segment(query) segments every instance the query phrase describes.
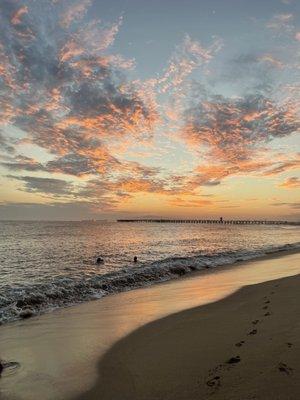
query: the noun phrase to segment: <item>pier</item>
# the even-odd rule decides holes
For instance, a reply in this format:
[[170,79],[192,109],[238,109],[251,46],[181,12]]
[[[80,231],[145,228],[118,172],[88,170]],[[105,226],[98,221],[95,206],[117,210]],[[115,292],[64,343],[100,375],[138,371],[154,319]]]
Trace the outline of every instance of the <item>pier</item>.
[[227,220],[222,218],[218,219],[118,219],[117,222],[138,223],[168,223],[185,224],[189,223],[198,224],[222,224],[227,225],[225,224],[236,225],[294,225],[299,226],[300,222],[295,221],[273,220]]

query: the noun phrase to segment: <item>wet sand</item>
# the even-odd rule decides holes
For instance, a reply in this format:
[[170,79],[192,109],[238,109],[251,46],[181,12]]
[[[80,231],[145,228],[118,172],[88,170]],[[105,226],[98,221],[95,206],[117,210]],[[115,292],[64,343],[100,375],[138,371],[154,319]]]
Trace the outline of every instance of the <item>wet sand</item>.
[[[295,399],[300,397],[276,397],[280,384],[292,395],[300,388],[296,386],[298,369],[295,359],[299,345],[299,326],[295,316],[299,311],[294,303],[299,277],[283,279],[275,289],[275,279],[300,274],[300,253],[283,253],[277,256],[193,274],[186,277],[150,287],[110,296],[100,300],[65,309],[58,310],[52,313],[0,327],[0,354],[3,359],[20,363],[19,367],[3,373],[0,384],[0,400],[65,399],[182,399],[205,398],[212,395],[217,399]],[[264,397],[253,397],[251,386],[253,381]],[[225,364],[230,358],[238,355],[242,359],[237,363]],[[250,390],[241,397],[238,390],[241,385]],[[240,288],[266,281],[271,281],[265,284]],[[224,396],[230,385],[230,397]],[[264,359],[263,365],[258,359],[258,355]],[[260,379],[251,375],[256,371]],[[266,393],[273,393],[273,397],[266,397]],[[248,335],[255,328],[257,333]],[[235,345],[244,340],[241,347]],[[264,317],[269,312],[273,314]]]
[[246,287],[234,294],[218,302],[178,313],[146,325],[119,342],[101,359],[98,368],[99,379],[93,389],[77,398],[81,400],[122,400],[185,399],[248,400],[252,399],[271,400],[300,400],[300,291],[300,274],[299,276]]

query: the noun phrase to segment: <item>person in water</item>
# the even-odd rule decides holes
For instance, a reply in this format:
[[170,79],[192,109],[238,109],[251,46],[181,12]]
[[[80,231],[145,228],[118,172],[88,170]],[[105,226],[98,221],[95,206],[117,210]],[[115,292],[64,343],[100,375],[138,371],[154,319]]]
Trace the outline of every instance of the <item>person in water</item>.
[[134,262],[137,262],[137,256],[134,256]]
[[104,262],[104,260],[100,257],[98,257],[96,261],[97,264],[100,264]]

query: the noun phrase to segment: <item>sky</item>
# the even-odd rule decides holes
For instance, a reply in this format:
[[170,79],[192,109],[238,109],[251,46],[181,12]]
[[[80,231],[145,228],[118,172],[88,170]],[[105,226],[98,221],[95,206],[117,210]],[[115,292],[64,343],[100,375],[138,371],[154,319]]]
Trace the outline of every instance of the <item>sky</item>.
[[51,220],[111,219],[140,217],[201,218],[240,218],[300,220],[300,2],[296,0],[150,0],[0,0],[0,219]]

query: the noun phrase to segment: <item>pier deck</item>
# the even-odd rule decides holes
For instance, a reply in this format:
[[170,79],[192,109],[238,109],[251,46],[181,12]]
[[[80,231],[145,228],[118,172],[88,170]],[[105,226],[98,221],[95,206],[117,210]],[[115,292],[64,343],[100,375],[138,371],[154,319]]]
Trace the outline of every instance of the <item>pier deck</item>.
[[299,221],[270,220],[226,220],[222,219],[118,219],[117,222],[140,223],[183,223],[204,224],[219,224],[250,225],[300,225]]

